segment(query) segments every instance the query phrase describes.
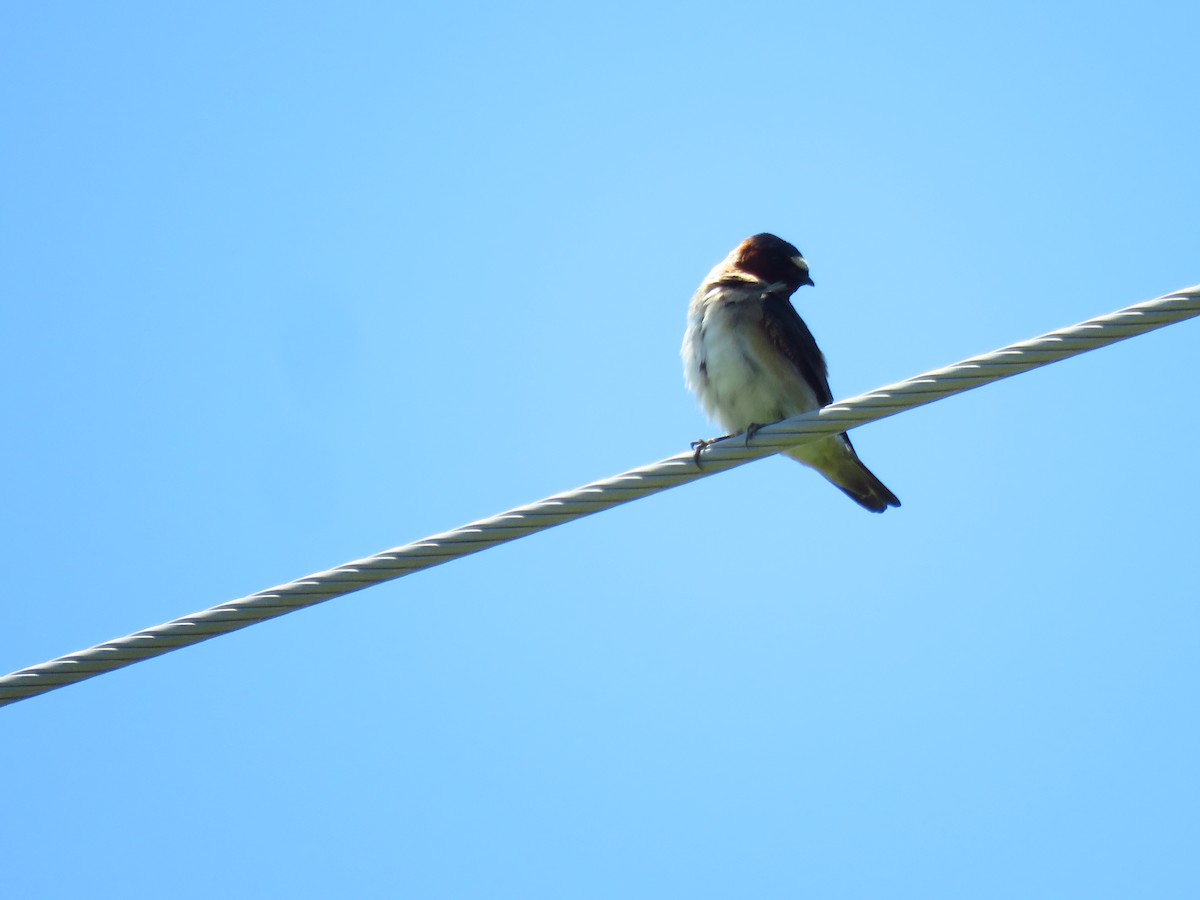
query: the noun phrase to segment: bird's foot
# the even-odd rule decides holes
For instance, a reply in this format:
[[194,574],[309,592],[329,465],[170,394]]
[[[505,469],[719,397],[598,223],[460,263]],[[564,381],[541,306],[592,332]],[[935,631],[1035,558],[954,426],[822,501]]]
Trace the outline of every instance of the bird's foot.
[[691,446],[694,451],[693,458],[698,468],[700,466],[700,454],[710,446],[714,444],[734,436],[732,435],[723,435],[719,437],[705,440],[703,439],[691,442]]
[[751,440],[764,425],[757,423],[753,423],[748,426],[745,432],[744,444],[747,449]]

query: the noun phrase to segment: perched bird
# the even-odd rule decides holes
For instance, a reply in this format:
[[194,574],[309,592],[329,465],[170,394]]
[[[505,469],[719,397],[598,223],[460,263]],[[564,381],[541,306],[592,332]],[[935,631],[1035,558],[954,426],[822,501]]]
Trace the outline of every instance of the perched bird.
[[[685,380],[707,413],[732,435],[755,431],[759,426],[820,408],[832,402],[825,360],[808,328],[789,300],[801,285],[813,285],[806,260],[795,246],[771,234],[763,233],[747,238],[707,275],[691,301],[681,354],[684,362]],[[859,459],[846,433],[819,437],[785,454],[817,471],[866,509],[878,513],[901,502]]]

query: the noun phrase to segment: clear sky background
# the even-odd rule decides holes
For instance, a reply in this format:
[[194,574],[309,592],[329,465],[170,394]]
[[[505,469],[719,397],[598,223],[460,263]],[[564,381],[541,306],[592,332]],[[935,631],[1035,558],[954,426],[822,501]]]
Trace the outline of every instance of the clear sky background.
[[[773,230],[805,251],[816,283],[797,304],[829,357],[834,395],[847,396],[1200,281],[1200,9],[1194,3],[826,4],[251,4],[9,3],[0,18],[3,199],[0,203],[0,408],[5,422],[0,670],[11,671],[642,464],[715,434],[683,386],[678,351],[689,297],[702,276],[746,234]],[[855,431],[859,453],[905,504],[873,517],[807,469],[777,458],[0,710],[0,894],[6,897],[291,897],[568,898],[659,897],[1180,898],[1200,895],[1200,612],[1195,533],[1199,323],[1189,322]]]

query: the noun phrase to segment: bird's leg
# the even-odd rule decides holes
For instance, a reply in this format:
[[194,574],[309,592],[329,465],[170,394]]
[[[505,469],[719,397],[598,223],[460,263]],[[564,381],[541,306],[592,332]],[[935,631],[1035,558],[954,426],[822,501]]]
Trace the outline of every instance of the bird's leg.
[[751,423],[746,430],[744,443],[747,449],[749,446],[749,442],[764,425],[757,423]]
[[704,440],[704,439],[691,442],[691,446],[694,451],[693,458],[698,468],[700,466],[700,454],[710,446],[714,444],[734,436],[734,435],[727,434],[716,438]]

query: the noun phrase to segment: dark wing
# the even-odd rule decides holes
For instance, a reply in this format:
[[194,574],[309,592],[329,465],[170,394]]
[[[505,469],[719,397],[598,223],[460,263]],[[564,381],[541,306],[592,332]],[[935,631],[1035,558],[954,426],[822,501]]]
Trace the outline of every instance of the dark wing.
[[789,360],[812,388],[822,406],[830,404],[833,398],[828,382],[826,362],[811,332],[786,296],[771,292],[763,295],[762,302],[763,326],[772,342]]

